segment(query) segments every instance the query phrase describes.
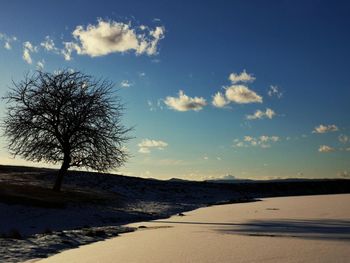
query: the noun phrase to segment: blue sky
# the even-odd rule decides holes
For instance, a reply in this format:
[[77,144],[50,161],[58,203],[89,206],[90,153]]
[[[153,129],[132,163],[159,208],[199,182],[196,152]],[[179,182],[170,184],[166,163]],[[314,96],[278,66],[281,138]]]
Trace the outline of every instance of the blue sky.
[[[294,177],[341,177],[350,175],[350,80],[348,76],[350,53],[349,17],[350,5],[345,1],[220,1],[110,1],[87,3],[83,1],[61,1],[54,3],[43,1],[2,1],[0,8],[0,96],[4,95],[13,80],[20,80],[25,73],[40,68],[52,72],[61,68],[80,70],[94,76],[107,78],[113,81],[127,107],[124,118],[124,124],[136,127],[132,135],[136,137],[126,145],[133,157],[119,172],[130,175],[166,179],[174,177],[197,180],[230,176],[259,179]],[[6,149],[6,139],[0,137],[0,161],[4,164],[25,164],[41,166],[46,165],[29,163],[17,158],[12,160]],[[0,117],[4,116],[5,104],[1,102]]]

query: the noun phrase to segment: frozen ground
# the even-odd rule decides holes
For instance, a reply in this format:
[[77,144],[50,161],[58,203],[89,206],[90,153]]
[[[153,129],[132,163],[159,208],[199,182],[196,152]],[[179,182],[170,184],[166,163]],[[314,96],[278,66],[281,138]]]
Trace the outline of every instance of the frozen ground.
[[68,262],[72,263],[115,262],[141,262],[145,263],[178,262],[204,263],[209,262],[274,262],[279,263],[306,262],[310,263],[349,262],[350,254],[350,194],[336,195],[287,197],[265,199],[260,202],[224,205],[198,209],[187,213],[183,217],[175,216],[168,219],[129,225],[132,227],[143,226],[142,230],[124,234],[119,237],[69,250],[40,261],[37,263],[55,263]]
[[71,172],[64,181],[62,193],[53,193],[50,189],[57,171],[45,169],[35,169],[24,167],[9,167],[0,165],[0,262],[20,262],[35,258],[43,258],[63,250],[76,247],[85,244],[110,238],[122,233],[134,230],[122,226],[129,223],[165,218],[176,214],[212,204],[248,201],[257,198],[286,195],[341,193],[350,193],[350,180],[321,180],[293,182],[259,182],[228,184],[221,184],[204,182],[164,181],[123,176],[82,172]]

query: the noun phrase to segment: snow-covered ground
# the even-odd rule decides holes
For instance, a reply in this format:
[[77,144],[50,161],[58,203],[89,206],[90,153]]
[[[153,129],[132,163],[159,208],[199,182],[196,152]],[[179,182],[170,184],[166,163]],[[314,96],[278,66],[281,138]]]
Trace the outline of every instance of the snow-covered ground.
[[244,196],[234,191],[228,187],[212,184],[161,181],[113,175],[105,175],[81,172],[70,174],[65,178],[62,193],[53,193],[50,189],[54,180],[55,172],[36,170],[30,172],[16,171],[12,172],[10,167],[10,171],[0,172],[0,262],[19,262],[40,257],[44,258],[65,249],[77,247],[81,245],[113,237],[119,234],[133,229],[121,227],[123,224],[168,217],[180,212],[192,210],[211,203],[233,200],[240,201]]
[[255,198],[288,195],[340,193],[350,193],[350,180],[323,180],[267,182],[257,182],[226,184],[172,180],[164,181],[108,174],[103,174],[83,172],[70,172],[64,180],[63,188],[61,193],[53,193],[51,189],[57,170],[6,166],[0,166],[0,262],[21,262],[35,258],[44,258],[64,250],[73,248],[90,243],[110,238],[133,229],[122,227],[126,224],[165,218],[186,211],[192,210],[212,204],[250,201]]
[[92,262],[140,262],[144,263],[171,262],[274,262],[328,262],[349,262],[350,254],[350,194],[311,196],[268,198],[260,202],[224,205],[202,208],[187,213],[183,216],[174,216],[168,219],[128,225],[132,227],[144,226],[137,231],[124,234],[120,237],[99,242],[66,251],[38,262],[42,263],[81,262],[87,263]]

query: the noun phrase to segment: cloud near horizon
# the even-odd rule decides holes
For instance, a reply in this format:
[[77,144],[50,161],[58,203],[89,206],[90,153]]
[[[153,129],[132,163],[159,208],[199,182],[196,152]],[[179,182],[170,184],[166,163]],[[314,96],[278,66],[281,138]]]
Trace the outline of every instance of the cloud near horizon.
[[342,143],[345,144],[349,142],[350,142],[350,138],[346,135],[342,134],[338,136],[338,140]]
[[339,130],[337,126],[333,124],[334,125],[324,125],[320,124],[320,125],[315,127],[312,133],[316,133],[320,134],[325,133],[338,131]]
[[64,42],[65,49],[62,52],[66,60],[70,60],[72,52],[74,51],[79,55],[87,55],[91,57],[95,57],[107,55],[113,53],[121,53],[134,51],[136,55],[146,54],[149,55],[156,55],[158,52],[158,45],[160,40],[164,38],[165,30],[164,26],[158,26],[153,29],[150,29],[145,26],[132,28],[131,22],[127,23],[112,21],[107,21],[99,19],[96,25],[89,24],[85,27],[81,25],[77,26],[72,33],[75,40],[76,41]]
[[265,148],[270,148],[272,143],[275,143],[281,140],[279,136],[271,136],[263,135],[259,137],[245,136],[240,140],[241,139],[236,139],[233,141],[234,143],[232,146],[236,148],[249,147],[249,146]]
[[183,112],[191,110],[195,111],[199,111],[203,109],[207,104],[206,100],[202,97],[190,97],[184,94],[184,93],[181,89],[178,94],[178,97],[173,97],[169,96],[165,98],[164,102],[168,107],[169,108],[174,110]]
[[147,154],[151,152],[151,149],[157,149],[162,150],[169,145],[165,142],[160,140],[144,139],[138,144],[139,149],[139,153]]
[[350,176],[350,171],[345,170],[340,172],[339,173],[338,171],[337,176],[342,177],[349,178]]
[[335,148],[325,145],[321,145],[318,150],[319,152],[323,153],[334,152],[335,150]]

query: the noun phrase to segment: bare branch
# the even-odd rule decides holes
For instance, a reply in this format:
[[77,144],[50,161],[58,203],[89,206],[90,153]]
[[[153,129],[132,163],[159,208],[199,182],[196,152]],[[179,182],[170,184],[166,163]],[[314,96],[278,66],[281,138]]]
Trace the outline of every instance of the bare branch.
[[21,156],[29,161],[42,161],[56,163],[68,160],[67,168],[73,166],[84,167],[99,171],[104,171],[121,166],[127,160],[128,155],[123,149],[123,144],[131,138],[126,135],[131,130],[120,124],[124,108],[113,90],[113,83],[103,80],[96,80],[91,77],[80,72],[71,72],[66,69],[56,74],[38,71],[32,75],[26,75],[21,82],[15,83],[5,98],[8,105],[7,112],[3,125],[8,141],[8,146],[12,154]]

